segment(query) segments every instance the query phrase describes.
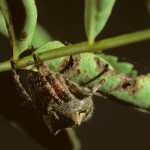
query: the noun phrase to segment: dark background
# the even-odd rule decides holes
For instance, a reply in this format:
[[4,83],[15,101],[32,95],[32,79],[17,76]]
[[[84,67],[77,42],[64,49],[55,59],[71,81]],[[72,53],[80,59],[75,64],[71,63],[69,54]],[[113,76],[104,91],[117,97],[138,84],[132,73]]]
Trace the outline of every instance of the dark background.
[[[81,141],[83,150],[123,150],[150,150],[150,144],[149,140],[150,130],[150,116],[127,107],[113,102],[96,97],[94,98],[95,110],[93,117],[89,122],[85,123],[80,127],[76,129],[78,135]],[[29,131],[33,132],[33,137],[41,136],[41,138],[36,139],[29,137],[11,126],[5,118],[0,118],[0,150],[8,150],[12,149],[19,150],[24,150],[28,149],[37,150],[47,149],[43,147],[48,147],[50,149],[70,149],[70,145],[68,144],[66,136],[63,132],[57,135],[53,140],[51,136],[47,135],[43,139],[42,135],[46,132],[46,128],[43,132],[35,123],[32,117],[28,118],[29,114],[21,112],[25,110],[21,109],[20,108],[19,104],[15,102],[21,99],[16,93],[16,91],[12,81],[11,72],[4,72],[0,74],[0,113],[7,119],[16,119],[24,120],[25,126]],[[83,15],[84,1],[74,0],[66,0],[44,1],[36,0],[39,15],[38,20],[47,30],[54,40],[67,41],[71,43],[75,43],[87,40],[86,39],[83,20]],[[112,14],[106,26],[101,34],[97,39],[101,39],[113,36],[144,29],[150,27],[150,19],[146,10],[145,4],[143,0],[133,0],[129,1],[123,0],[117,0],[117,1]],[[106,53],[119,56],[120,60],[124,60],[135,64],[135,66],[142,75],[150,72],[150,65],[149,61],[150,51],[150,45],[148,40],[144,42],[138,43],[110,50]],[[3,61],[10,58],[10,48],[8,40],[2,36],[0,38],[0,60]],[[39,144],[43,142],[43,146]]]

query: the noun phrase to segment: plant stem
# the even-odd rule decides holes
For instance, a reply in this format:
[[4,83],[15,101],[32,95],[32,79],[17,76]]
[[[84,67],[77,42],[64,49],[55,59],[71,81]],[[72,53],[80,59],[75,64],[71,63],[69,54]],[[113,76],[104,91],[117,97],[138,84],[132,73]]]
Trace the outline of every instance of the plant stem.
[[66,130],[66,131],[70,140],[70,141],[72,145],[72,150],[80,150],[81,149],[81,145],[79,140],[74,130],[70,128],[69,128],[67,129]]
[[[146,30],[139,31],[131,33],[118,36],[98,41],[91,45],[86,41],[87,42],[83,42],[71,45],[66,46],[52,50],[47,51],[40,53],[37,54],[37,57],[39,61],[42,61],[49,60],[64,56],[71,55],[79,53],[88,52],[99,52],[103,50],[103,51],[108,49],[117,47],[133,43],[145,40],[150,39],[150,29],[146,29]],[[16,62],[16,68],[18,69],[23,68],[30,65],[34,64],[34,59],[33,61],[32,55],[31,55],[21,59]],[[9,61],[5,61],[5,62],[0,63],[0,72],[11,70],[11,66]]]

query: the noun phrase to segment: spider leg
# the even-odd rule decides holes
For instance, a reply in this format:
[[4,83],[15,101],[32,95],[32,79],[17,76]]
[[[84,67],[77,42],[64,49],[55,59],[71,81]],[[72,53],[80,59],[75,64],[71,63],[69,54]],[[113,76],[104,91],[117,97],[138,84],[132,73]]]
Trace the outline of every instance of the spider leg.
[[30,96],[22,85],[20,81],[19,75],[17,74],[14,64],[13,60],[10,61],[12,69],[12,70],[14,81],[17,87],[22,94],[24,96],[27,103],[31,103],[32,101],[31,97]]
[[75,58],[74,59],[72,55],[71,54],[70,59],[71,63],[73,63],[69,68],[69,69],[64,72],[63,76],[66,78],[68,78],[77,73],[80,60],[80,54],[74,55]]
[[[87,92],[80,88],[71,81],[67,79],[65,81],[68,86],[69,90],[80,99],[81,99],[91,96],[97,92],[104,83],[106,81],[105,76],[101,78],[99,83],[93,87],[90,91]],[[107,73],[108,66],[107,64],[104,68],[104,69],[101,73],[100,75],[102,76],[106,71]]]
[[105,79],[101,79],[99,83],[92,88],[91,93],[94,94],[95,93],[101,88],[105,81]]
[[34,73],[30,72],[27,74],[27,78],[28,88],[33,104],[33,107],[36,108],[36,95],[35,97],[36,93],[36,90],[37,84],[35,83],[36,81],[35,82],[36,78],[33,74]]
[[72,92],[74,96],[75,95],[78,99],[82,99],[81,100],[90,96],[92,96],[92,94],[91,93],[84,90],[75,84],[70,80],[66,79],[65,81],[68,86],[68,87],[71,92],[71,94]]
[[61,104],[61,100],[60,99],[57,95],[55,91],[48,81],[46,77],[51,76],[51,78],[55,80],[52,76],[52,74],[50,70],[49,69],[47,62],[38,63],[38,61],[35,54],[33,52],[33,58],[35,62],[35,64],[38,70],[38,74],[40,75],[41,79],[44,84],[44,87],[51,96],[55,99],[58,104]]
[[[73,99],[72,95],[70,95],[70,92],[68,88],[68,84],[67,86],[65,80],[63,77],[60,73],[55,73],[57,74],[54,74],[48,78],[51,82],[52,87],[57,91],[57,95],[58,95],[60,99],[66,102],[67,102]],[[53,82],[54,80],[55,78],[55,82]]]

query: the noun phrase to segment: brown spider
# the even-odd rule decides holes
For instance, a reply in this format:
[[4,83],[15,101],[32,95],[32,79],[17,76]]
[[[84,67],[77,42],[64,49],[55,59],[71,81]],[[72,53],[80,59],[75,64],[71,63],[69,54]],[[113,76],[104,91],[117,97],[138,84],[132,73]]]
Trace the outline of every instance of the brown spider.
[[78,126],[83,122],[88,120],[92,116],[94,107],[93,104],[92,96],[97,90],[102,83],[95,87],[93,89],[90,93],[84,90],[78,86],[73,82],[63,75],[57,72],[53,72],[49,70],[48,64],[47,62],[39,63],[38,62],[34,54],[33,53],[33,57],[35,61],[35,63],[38,69],[38,72],[31,72],[28,74],[27,81],[29,92],[27,92],[20,82],[19,76],[16,72],[13,61],[11,61],[12,67],[13,76],[15,80],[15,82],[17,86],[20,90],[22,94],[25,98],[25,102],[32,106],[35,110],[35,111],[39,113],[50,130],[50,132],[55,134],[62,129],[64,129],[70,127]]

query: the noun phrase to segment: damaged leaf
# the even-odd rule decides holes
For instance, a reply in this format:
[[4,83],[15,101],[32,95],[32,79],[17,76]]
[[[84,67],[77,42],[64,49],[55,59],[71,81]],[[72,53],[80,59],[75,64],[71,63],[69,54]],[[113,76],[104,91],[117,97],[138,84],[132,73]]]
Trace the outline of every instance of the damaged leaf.
[[126,62],[118,62],[118,58],[115,56],[108,55],[104,54],[99,54],[99,56],[109,63],[114,69],[118,74],[124,74],[132,76],[131,77],[137,74],[136,71],[137,70],[133,70],[134,66],[133,64]]
[[[104,86],[102,90],[109,93],[109,95],[111,95],[117,98],[121,101],[128,103],[135,106],[135,107],[140,108],[145,110],[150,111],[150,98],[149,94],[150,84],[150,76],[149,74],[147,75],[143,75],[139,76],[136,78],[132,79],[128,79],[122,76],[118,76],[114,77],[111,76],[106,79],[108,79]],[[111,82],[112,78],[116,78],[117,82],[114,82],[111,84],[115,86],[110,86],[109,88],[105,85],[110,85],[107,83]],[[109,89],[110,88],[112,89]]]

